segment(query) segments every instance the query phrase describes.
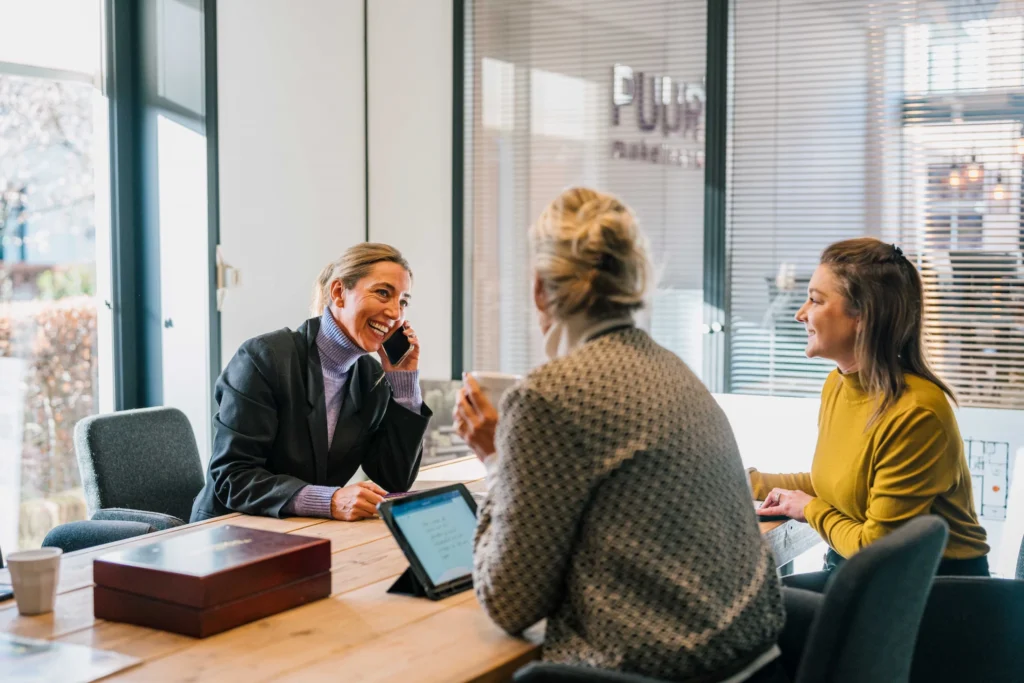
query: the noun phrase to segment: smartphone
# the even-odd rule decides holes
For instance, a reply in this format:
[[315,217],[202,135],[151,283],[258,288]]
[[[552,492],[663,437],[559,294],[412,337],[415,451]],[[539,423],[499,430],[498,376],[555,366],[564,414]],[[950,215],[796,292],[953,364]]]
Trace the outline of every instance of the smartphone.
[[386,355],[389,361],[393,366],[397,366],[402,362],[412,346],[406,335],[404,322],[388,339],[383,342],[383,347]]

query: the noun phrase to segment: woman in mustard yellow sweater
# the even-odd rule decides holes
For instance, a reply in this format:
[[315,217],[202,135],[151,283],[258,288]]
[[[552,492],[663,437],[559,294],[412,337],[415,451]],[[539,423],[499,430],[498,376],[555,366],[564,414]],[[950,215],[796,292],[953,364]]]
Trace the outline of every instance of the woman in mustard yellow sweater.
[[918,515],[937,514],[949,524],[949,538],[938,574],[988,576],[986,533],[975,513],[971,478],[956,419],[949,401],[954,394],[930,369],[922,346],[923,294],[919,273],[898,247],[868,237],[835,243],[825,250],[809,284],[808,298],[795,317],[808,329],[807,356],[831,359],[839,366],[828,377],[823,388],[818,424],[819,434],[810,473],[772,474],[749,471],[754,496],[765,501],[762,514],[781,514],[810,524],[830,546],[824,573],[789,578],[788,584],[822,589],[829,571],[854,553]]

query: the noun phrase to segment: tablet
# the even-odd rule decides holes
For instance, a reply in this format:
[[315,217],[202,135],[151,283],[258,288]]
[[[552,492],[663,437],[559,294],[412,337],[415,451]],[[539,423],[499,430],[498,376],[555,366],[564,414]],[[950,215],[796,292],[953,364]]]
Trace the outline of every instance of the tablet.
[[385,500],[378,504],[378,510],[409,562],[411,569],[430,599],[439,599],[472,587],[473,545],[476,522],[476,505],[469,491],[460,483],[402,497]]

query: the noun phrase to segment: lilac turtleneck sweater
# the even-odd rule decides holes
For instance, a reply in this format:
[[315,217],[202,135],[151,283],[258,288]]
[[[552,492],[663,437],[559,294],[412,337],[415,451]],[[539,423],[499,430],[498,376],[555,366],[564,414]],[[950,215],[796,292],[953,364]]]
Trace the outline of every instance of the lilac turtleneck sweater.
[[[328,307],[323,313],[316,341],[323,371],[328,438],[328,443],[330,447],[354,365],[359,357],[367,353],[358,346],[341,330]],[[331,518],[331,499],[339,487],[314,485],[307,485],[298,491],[281,511],[287,515]],[[386,373],[395,401],[408,410],[419,413],[422,403],[417,371],[392,371]]]

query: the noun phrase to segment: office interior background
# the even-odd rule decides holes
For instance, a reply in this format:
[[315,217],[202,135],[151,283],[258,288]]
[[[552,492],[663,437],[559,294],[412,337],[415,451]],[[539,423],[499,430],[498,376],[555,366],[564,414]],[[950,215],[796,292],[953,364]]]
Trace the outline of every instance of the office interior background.
[[86,516],[73,445],[73,425],[85,415],[143,406],[174,405],[189,415],[205,463],[210,451],[213,379],[244,339],[306,319],[312,281],[323,265],[353,243],[368,239],[396,244],[414,266],[415,300],[409,314],[422,340],[424,395],[439,417],[428,440],[428,460],[464,454],[444,422],[463,369],[524,373],[544,359],[531,301],[526,226],[562,188],[584,183],[619,195],[634,208],[649,238],[659,278],[639,322],[698,373],[728,413],[747,466],[780,471],[807,469],[813,452],[819,391],[830,364],[803,357],[804,328],[793,320],[822,247],[839,239],[870,234],[899,245],[921,270],[926,287],[927,345],[937,371],[954,386],[981,519],[991,535],[993,571],[1008,576],[1024,527],[1024,481],[1014,485],[1014,464],[1024,450],[1024,1],[907,0],[880,3],[848,0],[309,0],[3,0],[0,27],[0,547],[37,547],[49,528]]

